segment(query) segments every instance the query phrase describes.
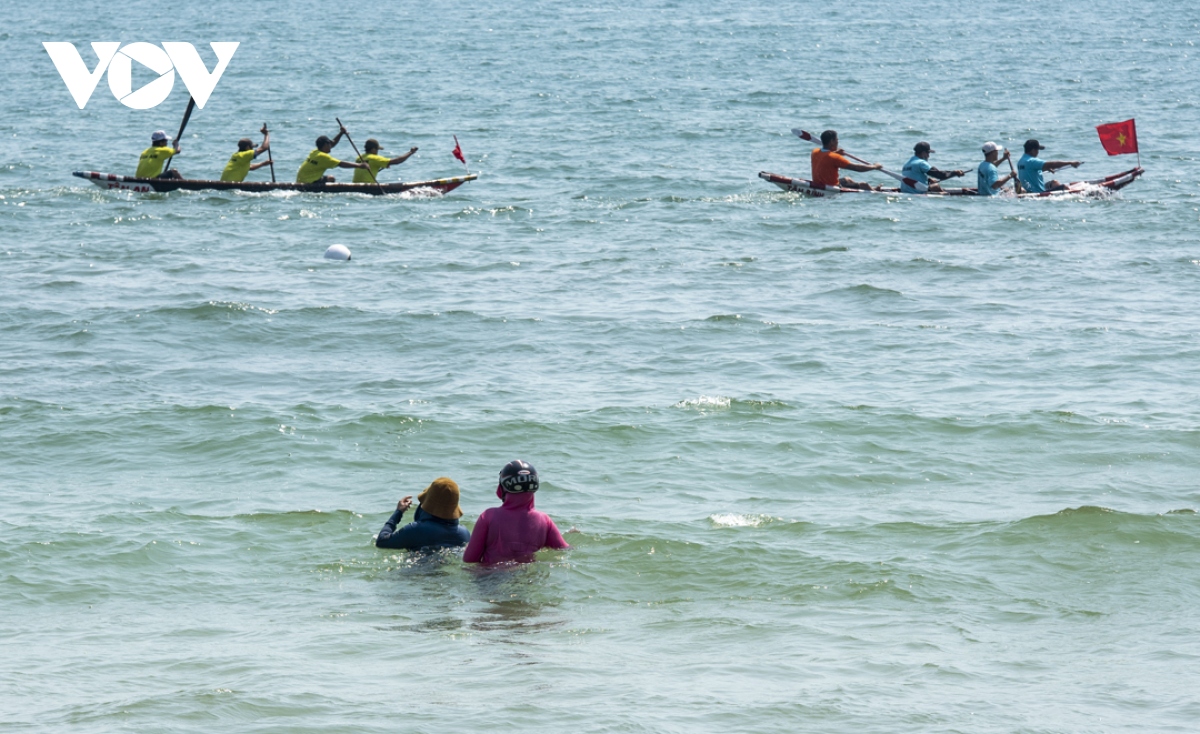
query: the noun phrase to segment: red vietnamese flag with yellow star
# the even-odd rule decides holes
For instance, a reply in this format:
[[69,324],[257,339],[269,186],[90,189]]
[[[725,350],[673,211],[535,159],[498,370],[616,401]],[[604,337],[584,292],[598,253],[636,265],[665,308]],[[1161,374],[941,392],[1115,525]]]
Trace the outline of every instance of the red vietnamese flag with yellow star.
[[1138,146],[1134,118],[1123,122],[1112,123],[1097,126],[1100,141],[1109,156],[1138,152]]

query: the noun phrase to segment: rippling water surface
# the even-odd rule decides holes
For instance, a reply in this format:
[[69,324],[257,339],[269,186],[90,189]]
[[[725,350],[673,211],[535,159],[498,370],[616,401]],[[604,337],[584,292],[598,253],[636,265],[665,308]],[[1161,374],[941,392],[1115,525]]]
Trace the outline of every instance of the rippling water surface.
[[[1199,716],[1200,418],[1200,190],[1197,185],[1200,11],[1193,3],[805,4],[322,3],[86,6],[51,1],[10,11],[0,48],[0,440],[0,729],[7,731],[291,731],[888,732],[1190,732]],[[77,169],[130,173],[151,129],[176,130],[186,100],[182,85],[156,110],[125,109],[101,82],[85,110],[76,109],[40,43],[186,40],[242,42],[208,105],[193,115],[175,165],[191,177],[216,177],[238,139],[270,123],[278,176],[288,181],[315,138],[345,121],[356,143],[375,136],[395,155],[416,144],[420,153],[385,177],[413,180],[460,174],[450,151],[456,134],[478,179],[443,198],[199,192],[141,196],[104,191],[69,175]],[[983,141],[1042,140],[1048,158],[1084,159],[1079,175],[1096,178],[1137,163],[1103,155],[1094,125],[1136,117],[1146,177],[1110,199],[1043,200],[799,199],[756,178],[759,170],[807,176],[807,150],[788,130],[837,128],[849,151],[899,169],[915,141],[929,139],[943,168],[973,168]],[[575,546],[515,571],[481,572],[447,556],[378,551],[371,540],[399,498],[446,474],[461,483],[467,524],[492,504],[497,469],[515,456],[533,461],[544,479],[537,499]],[[349,263],[321,258],[335,242],[353,250]]]

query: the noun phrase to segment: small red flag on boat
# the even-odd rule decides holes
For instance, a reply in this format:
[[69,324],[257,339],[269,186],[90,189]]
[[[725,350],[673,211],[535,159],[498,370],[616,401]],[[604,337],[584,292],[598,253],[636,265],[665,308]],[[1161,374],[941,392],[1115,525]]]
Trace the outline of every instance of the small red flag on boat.
[[1139,152],[1134,118],[1122,122],[1112,123],[1096,126],[1101,143],[1109,156]]
[[456,144],[454,149],[452,153],[459,161],[466,165],[465,159],[461,150],[461,147],[455,135],[454,138]]

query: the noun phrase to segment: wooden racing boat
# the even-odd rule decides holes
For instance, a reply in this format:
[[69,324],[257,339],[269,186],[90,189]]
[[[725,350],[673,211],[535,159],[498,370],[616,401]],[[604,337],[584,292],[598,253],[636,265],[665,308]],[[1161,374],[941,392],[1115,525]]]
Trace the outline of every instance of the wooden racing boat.
[[148,193],[159,192],[213,190],[256,192],[289,191],[320,193],[354,193],[375,195],[394,194],[416,189],[429,189],[445,194],[467,182],[477,179],[479,174],[469,174],[458,177],[415,182],[369,183],[317,183],[309,184],[276,182],[230,182],[215,180],[164,179],[158,178],[150,179],[91,171],[75,171],[72,175],[87,180],[103,189]]
[[[778,186],[783,190],[796,192],[813,197],[829,197],[844,194],[870,194],[892,196],[944,197],[949,196],[977,196],[976,188],[949,188],[942,192],[933,192],[925,194],[909,194],[900,192],[898,188],[885,188],[874,190],[865,190],[826,186],[809,180],[788,177],[766,172],[759,172],[759,177]],[[1066,189],[1052,192],[1019,194],[1017,198],[1053,198],[1071,196],[1103,196],[1123,188],[1131,183],[1144,173],[1144,169],[1138,167],[1102,178],[1068,183]]]

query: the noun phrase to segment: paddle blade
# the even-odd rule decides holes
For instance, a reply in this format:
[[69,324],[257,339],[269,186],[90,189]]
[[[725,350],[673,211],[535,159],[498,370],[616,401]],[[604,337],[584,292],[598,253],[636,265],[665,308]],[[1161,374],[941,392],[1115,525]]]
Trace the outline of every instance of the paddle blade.
[[189,121],[196,104],[195,98],[189,97],[189,101],[179,129],[179,131],[175,139],[177,145]]
[[801,139],[813,143],[820,144],[820,139],[815,137],[806,131],[798,128],[793,128],[791,132]]

